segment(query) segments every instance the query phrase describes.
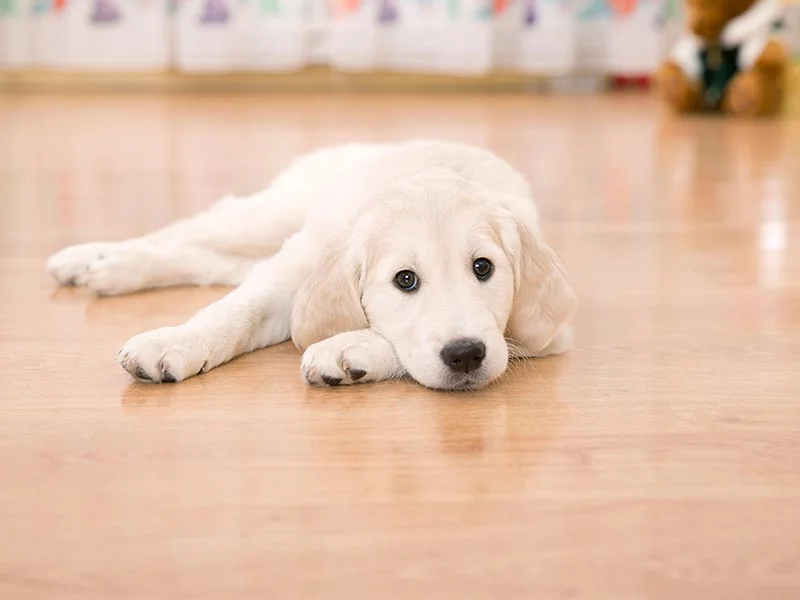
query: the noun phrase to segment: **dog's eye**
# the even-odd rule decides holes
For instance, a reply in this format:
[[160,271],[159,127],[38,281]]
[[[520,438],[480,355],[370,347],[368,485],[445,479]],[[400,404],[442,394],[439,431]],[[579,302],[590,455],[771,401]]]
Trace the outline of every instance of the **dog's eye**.
[[492,276],[493,270],[493,263],[489,260],[485,258],[477,258],[473,264],[473,270],[477,278],[481,281],[486,281]]
[[417,275],[413,271],[407,270],[402,270],[395,275],[394,280],[395,285],[402,291],[407,292],[411,292],[415,290],[419,287],[419,281]]

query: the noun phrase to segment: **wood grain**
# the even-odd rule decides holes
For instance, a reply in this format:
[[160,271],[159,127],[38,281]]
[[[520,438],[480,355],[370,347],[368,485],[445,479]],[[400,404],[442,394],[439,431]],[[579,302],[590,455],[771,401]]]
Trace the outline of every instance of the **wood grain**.
[[[800,369],[800,124],[795,121],[736,122],[723,119],[671,119],[647,96],[563,98],[508,96],[106,96],[85,94],[0,96],[0,599],[398,599],[402,598],[773,599],[800,598]],[[438,136],[487,146],[507,157],[530,177],[540,203],[545,235],[563,259],[581,295],[575,350],[566,356],[518,364],[499,385],[477,394],[439,394],[405,382],[318,390],[301,385],[298,354],[289,344],[261,351],[179,385],[133,384],[113,359],[124,340],[142,330],[178,322],[225,291],[220,289],[178,289],[98,300],[79,290],[57,290],[44,272],[45,257],[68,243],[133,236],[195,211],[227,192],[249,192],[262,186],[296,154],[324,144],[358,140],[396,140]]]

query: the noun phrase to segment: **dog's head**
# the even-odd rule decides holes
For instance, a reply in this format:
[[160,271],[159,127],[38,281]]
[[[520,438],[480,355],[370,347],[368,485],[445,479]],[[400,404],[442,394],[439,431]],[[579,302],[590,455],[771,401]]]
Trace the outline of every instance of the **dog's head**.
[[427,173],[398,182],[371,202],[344,237],[332,240],[314,271],[296,295],[292,318],[292,338],[299,349],[342,332],[370,327],[389,340],[408,375],[429,388],[452,390],[481,388],[504,373],[509,359],[508,337],[532,355],[548,346],[571,317],[577,302],[556,254],[540,240],[535,209],[530,203],[504,203],[501,198],[454,175]]
[[718,41],[727,23],[743,13],[753,5],[756,0],[687,0],[686,5],[688,27],[695,35],[710,43]]

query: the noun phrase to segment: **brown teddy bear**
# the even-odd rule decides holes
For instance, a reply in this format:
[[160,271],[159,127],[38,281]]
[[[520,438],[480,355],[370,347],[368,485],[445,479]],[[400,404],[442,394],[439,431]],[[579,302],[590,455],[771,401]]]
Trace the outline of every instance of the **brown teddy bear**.
[[783,104],[789,60],[788,53],[782,44],[772,38],[772,34],[783,13],[783,0],[686,0],[688,31],[676,44],[666,62],[656,74],[656,81],[661,94],[672,108],[680,112],[708,110],[721,110],[731,114],[747,116],[769,116],[779,112]]

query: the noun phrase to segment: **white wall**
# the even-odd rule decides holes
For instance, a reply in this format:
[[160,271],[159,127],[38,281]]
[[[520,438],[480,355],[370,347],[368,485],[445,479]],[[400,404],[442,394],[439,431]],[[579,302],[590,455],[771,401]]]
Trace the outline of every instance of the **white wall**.
[[282,72],[299,69],[311,63],[325,63],[342,70],[393,70],[476,75],[499,69],[530,73],[560,75],[580,71],[627,73],[652,70],[663,58],[677,23],[673,16],[667,25],[655,25],[667,6],[679,0],[643,0],[625,2],[597,0],[0,0],[0,7],[11,5],[14,10],[0,9],[0,69],[37,68],[116,71],[177,69],[186,72],[225,72],[236,71]]

